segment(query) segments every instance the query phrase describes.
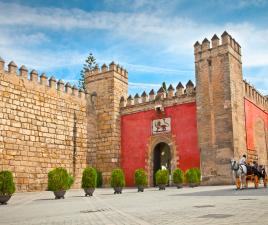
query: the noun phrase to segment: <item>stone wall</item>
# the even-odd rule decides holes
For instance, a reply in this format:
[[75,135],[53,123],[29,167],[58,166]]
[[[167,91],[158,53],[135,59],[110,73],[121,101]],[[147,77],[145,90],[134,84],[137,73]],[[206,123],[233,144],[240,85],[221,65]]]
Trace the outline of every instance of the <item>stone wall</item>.
[[120,100],[121,96],[126,96],[128,87],[128,76],[127,71],[112,62],[108,67],[104,64],[100,69],[97,67],[86,76],[86,88],[91,96],[92,106],[90,114],[88,117],[89,124],[88,132],[90,136],[89,154],[90,164],[96,167],[102,172],[103,178],[103,182],[105,186],[109,185],[109,180],[112,169],[120,166],[120,150],[121,142],[120,119]]
[[197,92],[196,96],[197,110],[197,120],[199,139],[199,145],[201,152],[201,165],[203,181],[204,184],[224,184],[232,183],[232,174],[230,168],[230,159],[234,157],[238,157],[241,151],[246,151],[245,128],[244,120],[243,89],[241,55],[241,50],[239,44],[225,31],[221,37],[221,44],[219,39],[215,34],[212,39],[212,46],[207,39],[203,40],[202,44],[195,43],[195,49],[196,82]]
[[264,110],[260,107],[264,105],[262,104],[256,105],[254,102],[246,98],[245,101],[245,113],[246,129],[246,133],[247,139],[246,137],[247,145],[247,155],[248,161],[252,163],[254,161],[255,161],[262,165],[265,165],[267,170],[268,163],[267,162],[267,155],[268,145],[267,147],[268,116],[267,111]]
[[249,83],[248,82],[244,80],[243,83],[244,95],[246,99],[247,99],[263,110],[266,111],[268,110],[268,101],[267,96],[263,96],[258,90]]
[[0,57],[0,170],[11,170],[15,177],[16,186],[18,191],[46,190],[47,186],[47,173],[52,169],[56,167],[65,167],[69,172],[75,176],[75,184],[73,187],[80,187],[82,169],[87,165],[87,142],[86,97],[84,92],[79,90],[74,86],[72,87],[68,82],[66,85],[61,81],[56,82],[55,78],[51,77],[48,81],[44,73],[39,79],[37,72],[34,69],[30,74],[30,80],[28,80],[28,70],[22,66],[18,75],[17,72],[17,66],[12,61],[8,66],[8,72],[4,68],[4,62]]

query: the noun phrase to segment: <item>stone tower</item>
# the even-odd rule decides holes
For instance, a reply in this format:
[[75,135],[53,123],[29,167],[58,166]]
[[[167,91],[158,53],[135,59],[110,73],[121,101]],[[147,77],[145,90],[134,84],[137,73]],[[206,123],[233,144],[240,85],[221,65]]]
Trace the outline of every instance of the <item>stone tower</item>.
[[105,64],[100,69],[97,67],[92,71],[86,75],[86,88],[90,97],[88,107],[88,131],[89,147],[88,145],[89,152],[88,159],[89,165],[95,166],[99,170],[102,172],[104,185],[108,184],[112,169],[120,166],[120,147],[121,143],[120,124],[120,100],[122,96],[126,97],[128,90],[128,72],[113,62],[109,65],[109,69]]
[[241,52],[240,45],[225,31],[221,37],[221,44],[218,37],[214,35],[211,41],[212,47],[208,39],[204,39],[202,43],[196,42],[194,46],[195,62],[196,87],[197,121],[202,173],[203,183],[212,185],[221,184],[227,184],[232,183],[232,178],[230,166],[230,159],[234,157],[236,158],[241,157],[242,153],[246,153],[246,148],[244,104],[243,82],[242,73]]

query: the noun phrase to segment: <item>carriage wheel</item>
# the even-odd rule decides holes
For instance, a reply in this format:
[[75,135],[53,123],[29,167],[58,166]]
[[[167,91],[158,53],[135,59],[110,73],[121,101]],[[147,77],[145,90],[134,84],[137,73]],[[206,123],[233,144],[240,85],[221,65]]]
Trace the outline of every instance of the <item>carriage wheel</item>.
[[237,189],[240,189],[241,185],[241,183],[240,178],[236,178],[236,185]]
[[256,190],[258,188],[259,184],[259,179],[257,175],[256,175],[254,179],[254,183]]

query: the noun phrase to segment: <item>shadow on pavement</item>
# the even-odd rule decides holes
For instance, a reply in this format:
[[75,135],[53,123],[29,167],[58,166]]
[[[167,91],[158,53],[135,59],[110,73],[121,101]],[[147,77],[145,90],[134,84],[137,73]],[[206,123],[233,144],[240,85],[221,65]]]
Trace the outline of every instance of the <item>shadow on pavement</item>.
[[54,200],[58,200],[54,198],[44,198],[42,199],[35,199],[32,201],[43,201]]
[[240,190],[230,189],[217,190],[207,191],[203,191],[191,193],[185,193],[170,195],[171,196],[267,196],[268,192],[268,189],[266,188],[260,188],[258,189],[252,188],[248,189],[244,189]]

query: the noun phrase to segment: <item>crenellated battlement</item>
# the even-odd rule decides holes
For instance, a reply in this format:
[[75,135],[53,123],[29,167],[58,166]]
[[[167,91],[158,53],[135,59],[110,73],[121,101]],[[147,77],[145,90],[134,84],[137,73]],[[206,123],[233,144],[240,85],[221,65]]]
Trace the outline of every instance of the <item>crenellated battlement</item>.
[[154,89],[152,89],[148,95],[145,91],[140,95],[137,93],[133,98],[130,94],[126,100],[123,96],[122,96],[120,100],[120,106],[122,115],[123,114],[133,113],[134,112],[147,110],[152,109],[154,109],[155,105],[170,106],[176,104],[180,104],[182,103],[195,101],[195,88],[193,82],[189,80],[185,88],[180,81],[178,84],[175,91],[173,86],[170,84],[167,90],[168,91],[165,91],[162,86],[156,93]]
[[198,61],[205,58],[209,58],[214,56],[218,54],[223,54],[228,52],[230,53],[238,59],[241,60],[241,47],[237,41],[229,34],[225,31],[224,32],[221,36],[221,40],[216,34],[211,38],[210,42],[206,37],[200,44],[198,41],[194,44],[194,48],[195,60]]
[[106,64],[103,64],[100,69],[98,65],[97,64],[93,70],[88,72],[88,76],[93,76],[109,72],[116,72],[122,76],[126,78],[128,78],[128,74],[127,70],[126,70],[121,66],[118,64],[114,64],[116,63],[112,61],[109,65],[108,67]]
[[7,70],[5,70],[5,62],[0,56],[0,74],[4,74],[7,78],[8,80],[8,76],[13,77],[15,77],[23,80],[35,86],[45,87],[49,88],[46,90],[54,90],[58,92],[62,93],[75,97],[82,99],[80,100],[85,100],[87,95],[87,92],[81,89],[80,90],[75,86],[77,85],[72,85],[68,82],[66,83],[62,80],[58,80],[58,82],[54,76],[50,76],[49,80],[45,73],[43,73],[39,76],[38,72],[34,69],[29,73],[28,69],[23,65],[18,69],[18,67],[15,62],[11,61],[7,66]]
[[262,109],[266,111],[267,111],[268,107],[268,99],[267,97],[262,95],[256,88],[247,82],[248,81],[243,80],[244,89],[245,97],[252,101],[255,104]]

